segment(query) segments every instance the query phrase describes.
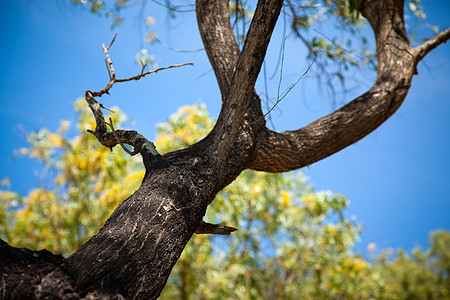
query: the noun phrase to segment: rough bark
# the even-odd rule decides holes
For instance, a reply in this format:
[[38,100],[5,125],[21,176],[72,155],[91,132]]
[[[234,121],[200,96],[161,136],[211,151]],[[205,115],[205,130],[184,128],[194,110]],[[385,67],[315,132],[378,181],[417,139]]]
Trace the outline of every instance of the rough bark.
[[359,140],[374,130],[395,112],[405,99],[418,63],[429,51],[450,38],[450,30],[444,31],[429,41],[414,49],[409,46],[403,22],[403,1],[391,0],[377,0],[357,1],[360,11],[369,21],[375,33],[378,59],[378,76],[372,88],[340,109],[298,130],[276,133],[265,127],[260,100],[253,88],[282,5],[280,0],[260,0],[241,53],[237,45],[230,24],[227,0],[197,0],[196,7],[199,29],[222,94],[222,107],[217,124],[209,135],[198,143],[187,148],[161,156],[154,151],[151,143],[135,131],[116,130],[108,131],[99,105],[93,97],[100,94],[86,92],[86,98],[97,121],[97,128],[92,132],[99,142],[108,147],[126,143],[134,146],[133,154],[141,153],[146,170],[146,175],[139,189],[119,205],[98,233],[69,258],[65,259],[45,251],[33,251],[14,248],[0,240],[0,299],[40,299],[44,298],[63,299],[154,299],[159,296],[173,267],[193,233],[229,233],[233,228],[201,223],[207,207],[221,189],[231,182],[246,168],[271,172],[282,172],[297,169],[326,157]]

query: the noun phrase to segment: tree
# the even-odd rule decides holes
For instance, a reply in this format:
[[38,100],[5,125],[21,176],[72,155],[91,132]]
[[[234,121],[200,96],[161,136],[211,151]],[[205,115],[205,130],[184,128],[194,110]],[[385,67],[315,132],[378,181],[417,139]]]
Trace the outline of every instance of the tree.
[[[278,133],[266,128],[260,100],[254,88],[271,35],[283,5],[282,1],[259,1],[241,49],[237,43],[230,22],[228,1],[200,1],[196,3],[197,20],[204,45],[217,79],[222,96],[222,108],[215,126],[204,139],[183,149],[162,155],[157,153],[152,143],[134,131],[114,129],[113,121],[105,122],[100,105],[95,98],[105,94],[116,81],[108,52],[109,47],[104,47],[112,79],[104,90],[97,92],[87,91],[85,97],[96,119],[96,128],[91,132],[101,144],[109,148],[126,144],[133,146],[132,155],[141,154],[145,168],[144,178],[138,190],[119,205],[97,234],[66,259],[45,251],[35,252],[17,249],[1,241],[0,261],[4,291],[16,296],[74,298],[119,297],[149,299],[158,297],[166,282],[170,272],[193,233],[230,233],[232,228],[201,222],[206,210],[218,192],[233,181],[246,169],[277,173],[298,169],[324,158],[359,140],[378,127],[396,111],[405,98],[419,62],[425,55],[450,37],[450,29],[445,30],[419,46],[412,48],[406,33],[403,14],[404,1],[389,0],[353,1],[350,6],[358,11],[368,20],[375,34],[377,50],[377,79],[370,90],[334,112],[298,130]],[[326,1],[339,8],[348,7],[348,3]],[[142,72],[136,79],[143,77]]]
[[[192,237],[174,268],[162,294],[161,299],[224,299],[271,298],[296,299],[300,298],[399,299],[410,296],[421,299],[444,299],[448,292],[446,281],[448,233],[438,231],[432,235],[432,249],[426,252],[415,248],[413,260],[402,251],[394,258],[387,252],[373,257],[371,263],[352,251],[360,230],[343,212],[349,202],[340,195],[333,195],[329,192],[314,192],[311,186],[305,183],[301,174],[295,176],[247,170],[216,196],[205,217],[209,222],[218,219],[230,224],[242,224],[232,239],[201,235]],[[81,243],[89,239],[112,212],[123,197],[132,193],[144,175],[142,167],[137,161],[123,159],[123,151],[111,154],[107,148],[99,148],[86,131],[81,130],[79,136],[68,139],[65,132],[70,125],[68,121],[62,121],[59,131],[54,132],[44,129],[29,135],[30,147],[20,149],[20,153],[44,162],[43,174],[52,174],[50,182],[24,196],[4,190],[0,194],[2,217],[3,222],[0,226],[0,235],[15,246],[37,249],[45,248],[67,256],[76,251]],[[200,140],[212,129],[215,120],[208,116],[204,105],[183,106],[164,123],[158,125],[158,135],[154,143],[162,153],[181,149]],[[79,116],[78,129],[89,127],[92,120],[82,98],[75,105]],[[117,125],[126,118],[116,107],[113,116]]]
[[392,251],[384,251],[378,256],[374,257],[374,270],[387,283],[384,289],[384,299],[450,299],[449,280],[449,262],[448,258],[449,254],[448,248],[450,245],[450,236],[449,232],[441,231],[436,231],[430,234],[431,248],[427,251],[417,248],[413,250],[411,259],[404,250],[399,250],[396,256],[392,256]]

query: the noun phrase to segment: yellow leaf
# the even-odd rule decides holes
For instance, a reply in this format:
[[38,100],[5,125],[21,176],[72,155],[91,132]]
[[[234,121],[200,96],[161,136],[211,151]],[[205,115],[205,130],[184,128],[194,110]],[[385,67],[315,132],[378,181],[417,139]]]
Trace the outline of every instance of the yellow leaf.
[[282,191],[281,192],[281,199],[283,207],[285,207],[289,206],[290,202],[290,195],[288,191],[284,190]]

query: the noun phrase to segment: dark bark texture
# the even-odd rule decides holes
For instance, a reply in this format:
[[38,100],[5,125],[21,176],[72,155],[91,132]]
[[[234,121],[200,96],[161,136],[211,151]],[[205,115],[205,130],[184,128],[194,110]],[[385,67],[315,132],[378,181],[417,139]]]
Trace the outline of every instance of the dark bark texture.
[[449,39],[450,33],[448,29],[416,48],[411,48],[408,42],[403,17],[404,2],[400,0],[362,0],[356,1],[361,12],[368,20],[375,34],[378,60],[378,75],[372,88],[343,107],[297,130],[278,133],[270,130],[265,125],[260,99],[254,88],[271,36],[283,4],[281,0],[259,0],[242,51],[238,47],[230,23],[228,0],[197,0],[196,7],[198,25],[207,54],[215,73],[222,96],[222,108],[216,126],[206,138],[190,147],[161,156],[155,152],[153,144],[135,131],[117,130],[108,131],[99,105],[93,97],[100,94],[87,91],[85,97],[97,121],[97,127],[92,133],[104,146],[112,147],[118,144],[128,144],[134,146],[133,154],[140,153],[146,168],[146,175],[139,189],[119,205],[98,233],[71,256],[66,259],[44,250],[36,251],[15,248],[0,240],[0,299],[154,299],[158,297],[166,283],[172,269],[194,232],[203,233],[229,234],[234,228],[201,223],[208,205],[219,191],[231,182],[245,169],[273,172],[283,172],[301,168],[324,158],[356,142],[377,128],[396,111],[405,99],[418,63],[428,52]]

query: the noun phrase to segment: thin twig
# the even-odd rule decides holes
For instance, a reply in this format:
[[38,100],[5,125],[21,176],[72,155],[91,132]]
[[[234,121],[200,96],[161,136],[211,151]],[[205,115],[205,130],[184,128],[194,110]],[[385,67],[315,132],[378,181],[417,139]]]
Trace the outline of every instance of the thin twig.
[[105,58],[105,63],[106,67],[109,77],[110,81],[113,79],[109,68],[107,60]]
[[160,39],[156,38],[155,41],[159,43],[162,46],[172,51],[180,53],[191,53],[203,51],[206,49],[202,48],[187,50],[177,49],[170,46],[162,42]]
[[102,48],[103,48],[109,70],[111,73],[112,80],[116,79],[115,78],[115,71],[111,60],[108,52],[109,48],[110,47],[115,39],[115,37],[114,37],[112,42],[111,43],[108,47],[108,48],[105,48],[105,46],[102,42]]
[[163,67],[156,69],[148,71],[145,73],[141,74],[131,77],[124,79],[116,79],[115,82],[123,82],[135,80],[138,80],[143,77],[150,74],[155,73],[162,70],[178,67],[190,65],[195,65],[192,63],[182,63],[184,64],[179,64]]
[[207,71],[203,73],[197,77],[192,80],[195,81],[199,79],[200,79],[208,74],[212,71],[214,70],[212,68]]
[[[266,63],[266,62],[264,59],[263,66],[264,82],[265,92],[266,104],[266,108],[269,108],[269,96],[267,80]],[[275,130],[275,126],[273,121],[271,115],[269,115],[269,120],[272,126],[273,130]]]
[[[314,59],[308,67],[306,71],[293,83],[289,89],[285,92],[281,98],[279,98],[279,93],[277,99],[277,100],[270,110],[266,113],[260,118],[249,124],[247,125],[250,126],[263,119],[282,101],[295,86],[303,77],[307,74],[314,63],[317,57],[317,55],[315,55]],[[281,76],[283,74],[280,74],[280,78]],[[281,77],[280,79],[280,84],[281,82]]]
[[[287,96],[287,95],[295,86],[303,77],[307,74],[314,63],[317,57],[317,55],[315,55],[314,59],[308,67],[306,71],[298,78],[284,94],[280,99],[278,99],[274,106],[271,110],[273,110],[274,107]],[[270,112],[269,110],[268,114]]]
[[[268,79],[271,80],[275,77],[277,69],[278,69],[280,62],[282,54],[281,51],[284,47],[284,43],[286,39],[287,38],[285,38],[283,42],[277,62],[276,66],[275,67],[273,75]],[[286,37],[286,22],[287,24],[286,18],[286,14],[284,14],[283,17],[283,29],[282,36],[284,36]],[[285,10],[283,6],[283,8],[283,13]]]
[[193,4],[187,4],[171,5],[165,4],[159,1],[154,0],[150,0],[153,2],[161,6],[166,7],[169,11],[178,12],[191,12],[195,10],[194,8],[190,9],[181,9],[178,7],[192,7],[195,5]]
[[108,51],[114,42],[117,36],[117,34],[116,32],[111,42],[107,48],[106,47],[106,51]]
[[[280,76],[278,85],[277,90],[277,104],[278,102],[278,101],[280,93],[280,89],[282,81],[283,69],[284,65],[285,49],[285,43],[287,38],[286,36],[283,40],[282,47],[281,61]],[[274,107],[276,105],[275,103]]]
[[125,151],[132,156],[138,154],[138,150],[137,152],[136,149],[133,151],[131,151],[125,147],[125,146],[121,141],[116,132],[114,128],[113,123],[111,118],[109,118],[110,123],[105,122],[111,129],[113,134],[117,141],[123,149]]
[[146,65],[141,62],[142,68],[140,74],[135,76],[123,79],[116,79],[115,71],[113,65],[112,61],[109,55],[108,51],[113,44],[116,38],[117,34],[115,36],[107,48],[103,43],[102,47],[104,51],[106,68],[107,69],[110,80],[105,88],[99,91],[95,92],[91,92],[92,96],[99,97],[105,94],[109,94],[109,91],[115,83],[120,82],[125,82],[134,80],[138,80],[150,74],[155,73],[162,70],[189,65],[193,65],[193,63],[189,63],[179,64],[163,67],[145,72],[144,71]]
[[140,75],[141,74],[142,75],[144,71],[146,66],[148,65],[144,63],[140,60],[141,65],[142,67]]

